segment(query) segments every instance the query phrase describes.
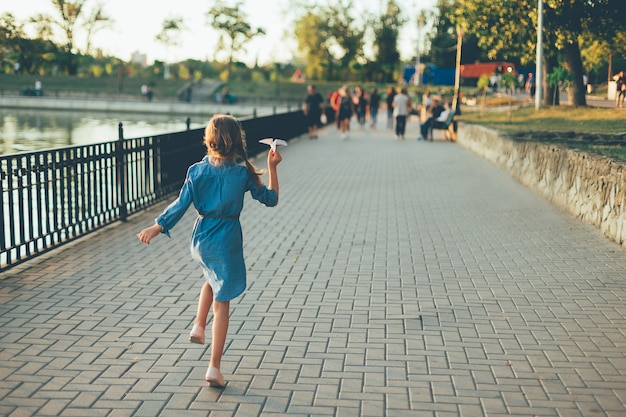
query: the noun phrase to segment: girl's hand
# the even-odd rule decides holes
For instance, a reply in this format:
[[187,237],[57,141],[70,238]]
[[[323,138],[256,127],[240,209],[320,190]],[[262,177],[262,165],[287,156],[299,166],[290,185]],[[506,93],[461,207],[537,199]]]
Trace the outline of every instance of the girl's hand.
[[137,235],[138,238],[141,242],[149,245],[152,239],[160,234],[162,230],[162,228],[159,224],[155,224],[152,226],[144,229],[139,233]]
[[270,150],[268,154],[268,166],[270,167],[274,167],[274,168],[282,161],[282,157],[278,151],[278,150],[274,151]]

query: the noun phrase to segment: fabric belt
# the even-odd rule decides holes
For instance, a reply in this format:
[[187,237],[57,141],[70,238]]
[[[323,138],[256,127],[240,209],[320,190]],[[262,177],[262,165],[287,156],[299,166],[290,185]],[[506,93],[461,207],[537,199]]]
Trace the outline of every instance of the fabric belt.
[[226,219],[238,219],[239,217],[238,215],[228,216],[207,216],[199,214],[198,216],[201,218],[207,218]]

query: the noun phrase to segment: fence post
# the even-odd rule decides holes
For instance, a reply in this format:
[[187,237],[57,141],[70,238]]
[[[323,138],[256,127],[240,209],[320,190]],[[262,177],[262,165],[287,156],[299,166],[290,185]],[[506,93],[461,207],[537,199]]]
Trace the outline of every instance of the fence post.
[[127,219],[128,214],[127,207],[126,184],[126,168],[124,146],[123,123],[119,121],[118,128],[118,140],[116,146],[116,156],[117,178],[119,207],[119,212],[120,220],[124,223]]

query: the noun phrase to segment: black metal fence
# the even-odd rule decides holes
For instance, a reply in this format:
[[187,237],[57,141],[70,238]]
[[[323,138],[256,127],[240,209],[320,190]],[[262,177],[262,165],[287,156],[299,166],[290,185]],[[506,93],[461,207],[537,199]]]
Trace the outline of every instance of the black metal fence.
[[[112,223],[125,220],[127,216],[157,203],[179,191],[188,167],[202,158],[206,151],[203,141],[203,128],[141,138],[124,139],[121,124],[119,141],[0,156],[0,214],[3,220],[0,236],[0,272]],[[300,110],[266,117],[240,119],[247,137],[249,155],[255,155],[268,149],[266,145],[259,144],[258,140],[269,136],[289,140],[306,132],[305,118]]]

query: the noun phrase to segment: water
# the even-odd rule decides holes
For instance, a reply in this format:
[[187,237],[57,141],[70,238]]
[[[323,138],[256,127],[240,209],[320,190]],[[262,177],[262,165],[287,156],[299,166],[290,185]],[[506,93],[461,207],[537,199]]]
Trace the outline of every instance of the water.
[[[0,109],[0,155],[41,150],[76,145],[81,145],[113,141],[118,139],[118,123],[123,122],[124,134],[125,138],[141,137],[186,130],[186,116],[166,114],[145,114],[99,113],[41,110],[11,109]],[[202,120],[199,115],[195,120],[191,119],[190,129],[203,128],[209,120]]]

